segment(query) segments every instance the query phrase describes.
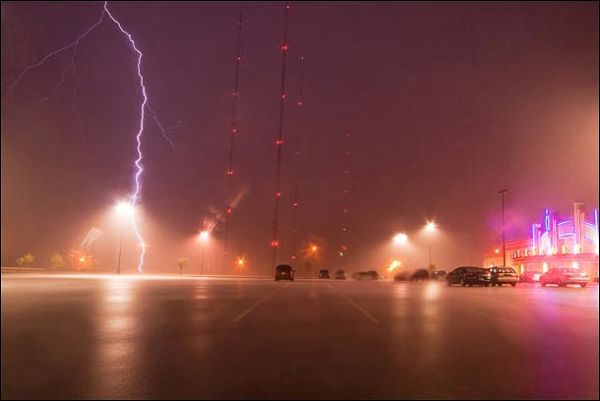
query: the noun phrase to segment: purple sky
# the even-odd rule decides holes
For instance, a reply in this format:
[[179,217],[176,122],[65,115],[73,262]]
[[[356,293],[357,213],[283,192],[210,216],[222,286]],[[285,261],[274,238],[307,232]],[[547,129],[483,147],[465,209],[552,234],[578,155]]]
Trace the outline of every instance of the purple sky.
[[[358,269],[381,262],[374,255],[398,230],[414,234],[428,218],[435,218],[442,230],[436,244],[438,264],[447,269],[457,263],[479,263],[481,253],[498,241],[499,189],[508,188],[509,239],[524,236],[545,207],[567,213],[573,201],[584,202],[589,209],[598,205],[598,3],[331,3],[293,3],[289,21],[289,98],[297,99],[299,84],[298,56],[305,55],[305,107],[301,112],[289,106],[286,112],[281,235],[283,261],[290,254],[292,137],[301,136],[304,145],[300,179],[300,239],[318,238],[325,250],[322,263],[335,269],[342,222],[342,160],[344,132],[352,134],[352,228],[349,264]],[[70,55],[60,55],[28,75],[2,103],[2,265],[10,264],[28,249],[45,262],[53,252],[67,252],[113,203],[130,192],[139,94],[134,69],[135,57],[114,25],[105,22],[80,44],[76,70],[52,99],[40,103],[51,91]],[[144,54],[143,69],[154,109],[166,125],[177,127],[169,133],[176,146],[172,149],[149,119],[144,140],[145,167],[142,206],[154,255],[190,239],[213,209],[223,209],[234,56],[237,3],[124,2],[108,5],[137,41]],[[239,107],[240,134],[236,144],[236,188],[245,194],[231,221],[232,251],[246,254],[257,272],[269,271],[278,105],[282,3],[244,3],[243,58]],[[25,66],[72,40],[98,18],[102,3],[2,3],[2,94]],[[115,233],[105,231],[106,249],[116,248]],[[173,257],[149,259],[155,271]],[[112,266],[114,253],[102,259],[104,266]],[[223,234],[217,227],[215,240]]]

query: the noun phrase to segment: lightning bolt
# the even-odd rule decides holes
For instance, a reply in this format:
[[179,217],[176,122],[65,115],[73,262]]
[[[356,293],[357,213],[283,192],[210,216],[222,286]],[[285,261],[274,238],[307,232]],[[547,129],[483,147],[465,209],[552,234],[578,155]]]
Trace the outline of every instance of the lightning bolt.
[[[117,26],[122,33],[126,36],[129,41],[131,46],[137,55],[137,73],[143,99],[140,106],[140,115],[138,131],[136,137],[137,145],[136,149],[137,153],[137,157],[134,162],[135,168],[135,185],[133,193],[131,195],[131,204],[135,207],[141,196],[141,177],[144,170],[142,163],[143,156],[142,151],[142,144],[141,139],[144,132],[144,128],[145,112],[148,101],[147,91],[145,86],[144,79],[141,69],[142,53],[138,48],[131,34],[124,29],[121,24],[112,14],[108,8],[108,2],[104,1],[104,11],[108,16]],[[143,267],[146,245],[135,219],[135,217],[132,217],[132,225],[136,236],[140,244],[140,254],[137,271],[141,272]]]
[[[63,67],[59,80],[54,86],[50,95],[42,99],[43,101],[55,96],[56,92],[64,83],[68,72],[74,70],[78,47],[81,41],[103,22],[106,16],[114,23],[129,42],[130,46],[137,56],[136,66],[142,100],[139,107],[140,114],[139,119],[139,124],[136,136],[136,157],[133,163],[135,172],[133,189],[130,195],[130,202],[134,209],[141,198],[143,166],[142,139],[145,128],[144,124],[146,116],[146,110],[161,131],[164,138],[174,147],[173,143],[166,134],[167,128],[160,122],[155,112],[150,108],[146,86],[141,66],[143,54],[137,46],[132,34],[125,30],[122,24],[111,12],[108,7],[108,2],[104,1],[102,12],[96,22],[91,25],[72,42],[47,54],[37,62],[25,68],[10,85],[5,98],[13,94],[15,88],[28,72],[42,66],[54,56],[72,50],[70,62]],[[136,237],[140,245],[140,252],[137,271],[142,273],[146,248],[146,244],[134,216],[132,216],[131,222]]]

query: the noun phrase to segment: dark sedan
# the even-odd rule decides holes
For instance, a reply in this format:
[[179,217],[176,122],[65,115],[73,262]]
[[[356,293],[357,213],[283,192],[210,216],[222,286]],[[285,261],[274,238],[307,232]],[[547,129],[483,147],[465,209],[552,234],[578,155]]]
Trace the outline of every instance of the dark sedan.
[[347,275],[345,271],[343,270],[337,270],[335,274],[335,279],[338,280],[345,280],[347,279]]
[[486,286],[486,287],[490,285],[491,274],[489,270],[481,267],[469,266],[462,266],[455,269],[447,275],[447,282],[448,286],[455,284],[459,284],[462,286],[471,286],[475,285]]
[[275,281],[284,280],[294,281],[294,272],[293,268],[289,265],[278,265],[276,268],[275,277]]

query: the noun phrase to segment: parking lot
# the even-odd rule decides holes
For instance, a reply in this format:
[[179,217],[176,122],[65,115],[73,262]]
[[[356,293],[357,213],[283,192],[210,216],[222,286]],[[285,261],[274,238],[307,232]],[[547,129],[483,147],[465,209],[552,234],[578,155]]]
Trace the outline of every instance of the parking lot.
[[82,276],[2,274],[2,398],[243,398],[544,398],[598,398],[598,286],[557,288],[526,284],[510,287],[448,287],[442,282],[402,283],[387,281],[298,280],[292,283],[252,279],[218,279],[136,276]]

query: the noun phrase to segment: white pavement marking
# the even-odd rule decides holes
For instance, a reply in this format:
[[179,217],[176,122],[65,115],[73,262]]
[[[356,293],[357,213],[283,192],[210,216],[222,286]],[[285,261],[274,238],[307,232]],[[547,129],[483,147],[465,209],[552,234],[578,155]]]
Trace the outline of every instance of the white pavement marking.
[[360,312],[375,325],[379,325],[381,322],[369,312],[355,301],[343,292],[342,291],[338,291],[341,296],[350,304],[356,309]]
[[[258,306],[274,296],[276,293],[282,290],[282,288],[280,288],[269,295],[265,297],[260,299],[253,304],[247,309],[234,318],[234,322],[238,322],[248,315],[251,312]],[[288,283],[287,285],[283,287],[283,289],[287,288],[293,283]]]

